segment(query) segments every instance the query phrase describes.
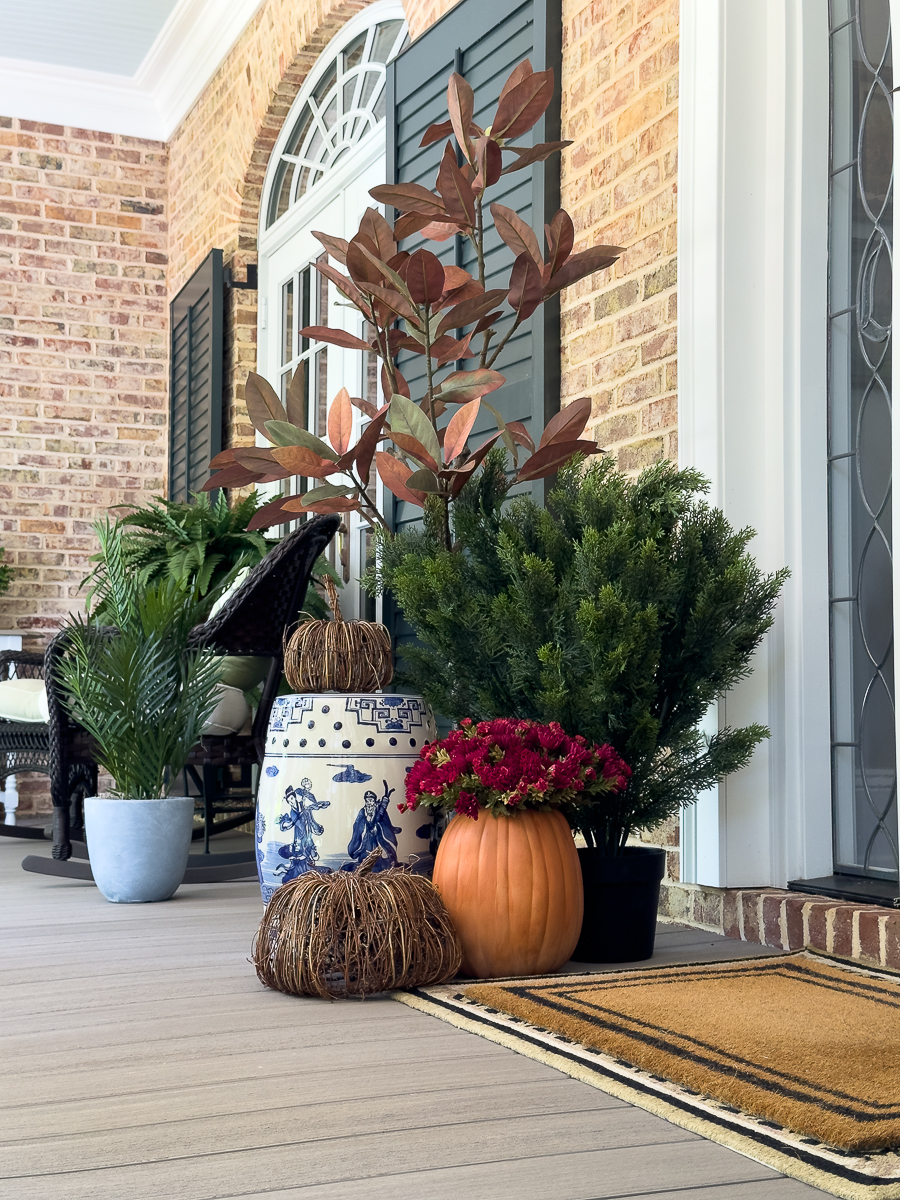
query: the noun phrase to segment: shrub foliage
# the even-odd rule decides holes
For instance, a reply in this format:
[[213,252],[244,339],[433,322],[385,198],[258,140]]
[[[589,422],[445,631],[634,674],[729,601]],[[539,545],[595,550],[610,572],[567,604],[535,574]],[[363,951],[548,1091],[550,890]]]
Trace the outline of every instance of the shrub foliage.
[[380,566],[368,586],[392,589],[421,642],[404,650],[406,679],[448,718],[508,716],[559,722],[568,733],[613,746],[633,770],[629,788],[569,814],[591,845],[619,854],[631,832],[651,828],[695,800],[700,792],[745,764],[769,730],[759,725],[722,730],[707,742],[697,726],[710,704],[750,672],[752,653],[772,623],[775,604],[788,572],[762,573],[747,550],[753,530],[734,530],[721,512],[701,499],[708,485],[699,473],[662,462],[631,481],[616,471],[610,458],[564,466],[544,510],[527,497],[509,500],[503,452],[493,452],[476,480],[458,498],[454,512],[455,551],[446,551],[427,509],[424,528],[380,539]]

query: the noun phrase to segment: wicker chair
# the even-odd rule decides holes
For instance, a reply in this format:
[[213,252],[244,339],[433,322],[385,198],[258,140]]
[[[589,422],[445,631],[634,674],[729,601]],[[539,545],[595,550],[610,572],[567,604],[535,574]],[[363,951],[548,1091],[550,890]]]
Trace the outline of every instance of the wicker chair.
[[[205,802],[205,827],[197,836],[232,828],[252,817],[253,799],[250,793],[224,821],[212,821],[221,788],[216,786],[216,777],[226,767],[241,767],[247,781],[251,766],[262,761],[269,714],[280,684],[283,667],[282,631],[296,616],[305,595],[313,565],[335,534],[341,520],[335,515],[311,519],[277,545],[251,573],[217,614],[194,629],[191,635],[192,644],[212,647],[224,654],[271,657],[271,662],[250,735],[205,736],[191,752],[187,771],[200,784]],[[52,683],[55,663],[65,648],[66,631],[53,637],[43,656],[21,652],[0,652],[0,677],[46,678],[50,723],[41,727],[0,720],[0,774],[4,776],[29,770],[49,773],[53,808],[52,860],[31,856],[22,863],[26,870],[91,879],[89,867],[67,862],[73,853],[72,841],[83,839],[83,799],[97,790],[97,768],[92,740],[70,717]],[[43,831],[0,825],[0,835],[43,837]],[[75,853],[85,854],[79,844]]]

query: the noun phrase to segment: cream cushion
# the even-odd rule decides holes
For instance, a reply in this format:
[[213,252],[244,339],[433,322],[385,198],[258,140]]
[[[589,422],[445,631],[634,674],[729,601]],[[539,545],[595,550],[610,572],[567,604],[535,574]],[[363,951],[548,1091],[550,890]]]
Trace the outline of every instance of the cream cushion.
[[221,682],[231,687],[246,691],[253,688],[264,680],[268,672],[271,661],[269,657],[253,656],[223,656],[221,660],[222,668]]
[[47,723],[50,719],[45,684],[41,679],[13,679],[0,681],[0,718],[25,723]]
[[245,725],[250,715],[250,710],[243,693],[239,688],[231,687],[220,683],[218,689],[220,700],[202,730],[203,735],[223,736],[240,732]]

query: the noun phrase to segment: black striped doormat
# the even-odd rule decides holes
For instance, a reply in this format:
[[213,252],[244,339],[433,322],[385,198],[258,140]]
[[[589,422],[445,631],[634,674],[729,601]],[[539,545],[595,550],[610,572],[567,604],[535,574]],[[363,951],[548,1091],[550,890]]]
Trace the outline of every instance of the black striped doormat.
[[805,953],[732,962],[450,985],[394,994],[396,999],[536,1059],[805,1182],[848,1200],[900,1200],[900,978],[887,974]]

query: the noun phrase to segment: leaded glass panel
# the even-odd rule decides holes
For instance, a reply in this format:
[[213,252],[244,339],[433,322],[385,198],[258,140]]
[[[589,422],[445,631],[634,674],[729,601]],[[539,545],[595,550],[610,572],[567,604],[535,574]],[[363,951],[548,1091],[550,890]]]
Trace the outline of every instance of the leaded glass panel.
[[898,877],[892,590],[891,461],[892,187],[893,134],[890,0],[830,0],[831,130],[829,285],[829,455],[830,613],[832,701],[832,759],[835,870],[846,874]]

